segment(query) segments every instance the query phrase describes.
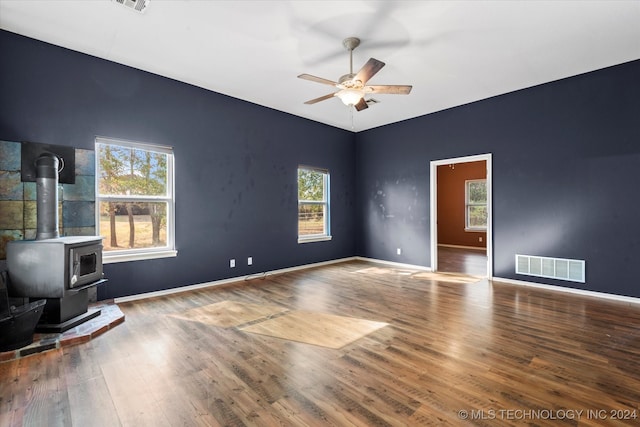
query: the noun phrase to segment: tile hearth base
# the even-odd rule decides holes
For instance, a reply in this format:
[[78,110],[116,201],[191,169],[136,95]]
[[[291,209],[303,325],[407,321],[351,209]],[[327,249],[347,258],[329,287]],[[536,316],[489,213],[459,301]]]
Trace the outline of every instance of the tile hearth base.
[[75,345],[87,342],[106,332],[110,329],[124,322],[125,318],[119,307],[114,302],[102,302],[89,305],[89,312],[96,311],[100,311],[99,315],[61,333],[35,333],[33,343],[19,349],[4,352],[0,352],[0,363],[11,360],[17,359],[34,354],[67,346]]

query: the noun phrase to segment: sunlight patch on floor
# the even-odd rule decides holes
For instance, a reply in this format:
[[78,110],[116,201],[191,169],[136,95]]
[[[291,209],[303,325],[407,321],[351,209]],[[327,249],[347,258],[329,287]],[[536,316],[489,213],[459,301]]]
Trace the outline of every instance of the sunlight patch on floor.
[[227,300],[221,302],[200,307],[189,310],[183,313],[177,313],[171,314],[171,317],[222,327],[236,327],[250,322],[268,318],[274,315],[287,311],[287,309],[279,306],[239,302]]
[[375,331],[387,325],[387,323],[322,313],[303,311],[293,311],[284,315],[258,323],[241,328],[242,331],[325,347],[338,349]]
[[423,279],[453,283],[459,283],[463,284],[470,283],[475,283],[484,279],[484,277],[458,273],[438,272],[432,272],[420,270],[401,269],[390,267],[369,267],[360,270],[356,270],[355,273],[360,274],[394,275],[407,276],[416,279]]

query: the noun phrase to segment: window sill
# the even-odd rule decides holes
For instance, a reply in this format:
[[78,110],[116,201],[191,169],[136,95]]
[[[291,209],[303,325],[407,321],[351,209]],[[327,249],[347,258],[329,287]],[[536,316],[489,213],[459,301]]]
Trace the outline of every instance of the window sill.
[[177,250],[160,250],[158,251],[140,252],[130,253],[110,254],[107,252],[103,252],[103,264],[107,264],[114,263],[153,259],[173,257],[177,257]]
[[485,228],[465,228],[464,231],[467,232],[479,232],[486,233],[487,229]]
[[323,235],[321,236],[317,236],[299,237],[298,240],[298,244],[307,243],[322,241],[328,241],[332,239],[332,236]]

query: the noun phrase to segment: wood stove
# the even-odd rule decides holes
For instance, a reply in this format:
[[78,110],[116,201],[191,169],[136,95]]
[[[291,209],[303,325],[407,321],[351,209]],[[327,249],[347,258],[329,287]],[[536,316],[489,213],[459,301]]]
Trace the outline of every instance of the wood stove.
[[100,310],[88,312],[88,289],[104,283],[102,259],[102,238],[98,236],[79,236],[59,237],[58,228],[57,188],[58,182],[58,158],[52,154],[43,154],[36,160],[37,172],[37,228],[36,240],[11,241],[7,245],[7,265],[9,273],[9,294],[13,297],[22,297],[31,300],[46,298],[47,302],[36,331],[47,332],[62,332],[99,315]]
[[74,326],[100,314],[99,312],[91,317],[85,316],[74,319],[88,312],[88,288],[104,283],[102,267],[102,244],[100,237],[83,237],[79,236],[39,240],[10,242],[7,246],[7,262],[10,278],[10,294],[14,297],[25,297],[31,300],[44,298],[48,300],[37,330],[41,331],[48,330],[60,332]]

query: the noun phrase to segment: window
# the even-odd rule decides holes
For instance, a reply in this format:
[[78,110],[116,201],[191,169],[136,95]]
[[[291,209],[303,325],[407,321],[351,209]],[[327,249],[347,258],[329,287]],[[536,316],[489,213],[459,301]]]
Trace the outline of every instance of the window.
[[480,179],[478,180],[469,180],[465,181],[466,191],[465,189],[466,221],[465,230],[470,231],[486,231],[487,225],[487,196],[486,179]]
[[172,256],[176,255],[174,240],[174,186],[173,153],[171,148],[103,138],[96,138],[96,224],[100,235],[104,237],[103,242],[104,250],[103,255],[105,263]]
[[298,170],[298,242],[301,243],[331,239],[329,225],[329,172],[326,170],[300,166]]

